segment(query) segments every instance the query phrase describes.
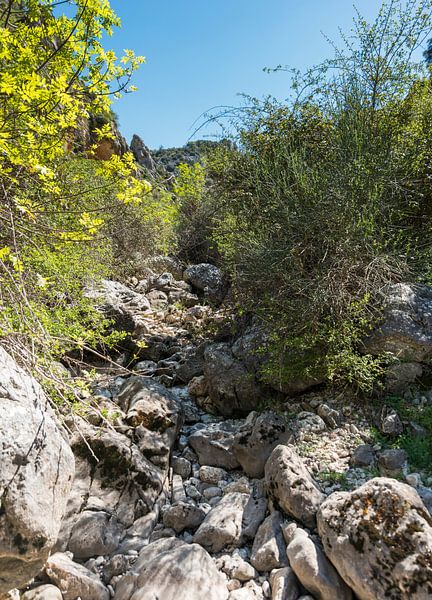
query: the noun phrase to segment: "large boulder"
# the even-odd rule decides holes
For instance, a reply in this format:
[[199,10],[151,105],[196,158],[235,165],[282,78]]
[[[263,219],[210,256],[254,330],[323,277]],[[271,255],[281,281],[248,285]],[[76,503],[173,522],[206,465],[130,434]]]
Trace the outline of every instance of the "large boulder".
[[74,562],[68,555],[60,553],[56,553],[49,558],[45,568],[45,572],[51,582],[57,586],[60,590],[64,600],[75,600],[79,598],[82,600],[110,600],[110,595],[109,591],[102,583],[98,575],[92,572],[82,565]]
[[183,420],[182,410],[174,395],[164,386],[159,383],[140,376],[133,376],[128,378],[121,388],[117,397],[117,402],[126,414],[125,422],[134,428],[134,440],[142,454],[157,466],[165,470],[168,468],[170,454]]
[[283,567],[288,565],[286,554],[286,548],[282,532],[283,517],[279,512],[275,511],[268,516],[260,526],[255,537],[251,554],[251,564],[259,571],[269,571]]
[[190,266],[184,271],[183,277],[185,281],[204,294],[204,297],[214,304],[220,304],[223,300],[226,294],[226,287],[222,273],[219,268],[211,264],[205,263],[202,263]]
[[383,307],[383,320],[381,324],[364,343],[365,352],[375,355],[387,352],[391,353],[403,361],[414,362],[424,362],[432,357],[432,288],[428,286],[402,283],[387,286]]
[[114,600],[200,600],[204,597],[208,600],[225,600],[229,597],[224,577],[217,569],[209,554],[200,546],[196,544],[187,544],[177,539],[171,539],[159,540],[145,547],[141,552],[131,571],[122,577],[116,588]]
[[306,589],[318,600],[352,600],[352,592],[337,572],[322,550],[303,529],[297,528],[293,534],[290,542],[287,548],[287,554],[290,565],[299,580]]
[[423,600],[432,597],[432,518],[415,490],[411,487],[394,479],[374,478],[352,492],[337,492],[328,497],[318,511],[318,529],[327,555],[344,580],[354,591],[360,600],[375,600],[379,598],[396,598],[400,600]]
[[198,543],[211,552],[220,552],[223,548],[238,547],[246,541],[254,538],[266,512],[267,504],[259,486],[255,486],[249,493],[233,492],[227,493],[208,514],[196,532],[194,538],[194,542]]
[[226,343],[218,343],[207,346],[204,355],[205,360],[204,371],[208,385],[210,401],[223,416],[231,416],[237,414],[247,414],[252,410],[256,409],[265,396],[264,390],[257,382],[253,373],[247,370],[246,366],[240,361],[236,359],[232,353],[230,345]]
[[[81,419],[76,419],[76,430],[71,439],[71,445],[77,457],[78,467],[72,493],[67,506],[67,514],[55,549],[63,551],[67,549],[70,542],[73,529],[82,511],[99,511],[105,513],[107,521],[114,527],[114,522],[109,515],[116,515],[117,525],[122,529],[130,527],[136,520],[152,511],[163,489],[167,476],[168,460],[164,461],[164,465],[156,464],[143,455],[138,444],[125,435],[110,428],[95,427]],[[82,552],[89,553],[94,544],[106,545],[107,541],[101,528],[97,528],[100,537],[94,537],[82,547]],[[75,528],[72,545],[80,544],[79,533]],[[116,532],[110,539],[109,546],[118,537]]]
[[325,496],[318,488],[302,461],[293,448],[287,446],[279,445],[274,449],[265,466],[265,477],[268,494],[283,511],[297,519],[309,527],[314,527],[316,522],[316,513]]
[[141,333],[143,325],[141,317],[151,309],[150,303],[145,295],[137,292],[118,282],[109,280],[102,280],[97,286],[89,287],[86,291],[86,296],[94,300],[98,304],[100,309],[108,318],[113,319],[116,328],[127,332],[137,334]]
[[233,449],[234,454],[243,469],[248,476],[254,478],[262,478],[264,475],[264,468],[268,458],[275,447],[280,444],[286,444],[292,437],[292,433],[289,429],[286,421],[282,416],[270,411],[259,413],[251,413],[248,417],[244,426],[242,426],[234,438]]
[[74,474],[74,459],[65,434],[61,429],[39,384],[22,370],[7,352],[0,346],[0,445],[1,449],[0,490],[1,503],[0,518],[0,595],[16,587],[22,587],[39,572],[46,560],[57,538]]
[[195,450],[201,465],[220,467],[227,469],[234,469],[239,467],[239,463],[234,455],[233,450],[234,435],[242,423],[241,421],[223,421],[225,422],[211,423],[194,431],[189,438],[189,445]]
[[69,550],[73,553],[74,558],[83,560],[92,557],[111,554],[118,546],[122,532],[122,530],[115,516],[102,511],[83,511],[74,525],[69,543]]

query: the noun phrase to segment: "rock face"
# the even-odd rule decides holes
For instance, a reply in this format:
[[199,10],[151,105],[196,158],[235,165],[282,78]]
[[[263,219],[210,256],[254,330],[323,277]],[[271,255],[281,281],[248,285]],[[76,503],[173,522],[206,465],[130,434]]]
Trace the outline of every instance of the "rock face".
[[327,555],[345,581],[354,591],[360,600],[374,600],[378,598],[394,598],[400,600],[418,600],[432,597],[432,519],[415,490],[409,486],[392,479],[378,478],[371,480],[353,492],[335,492],[321,505],[318,515],[318,529]]
[[303,529],[297,528],[294,533],[290,542],[287,548],[287,554],[290,565],[299,580],[308,591],[312,593],[317,600],[352,600],[352,592],[339,575],[322,550]]
[[0,595],[16,587],[23,586],[39,572],[56,540],[72,483],[74,471],[74,459],[70,448],[38,383],[21,369],[4,349],[0,347],[0,445],[1,449],[0,490],[1,503],[0,522]]
[[291,447],[279,445],[273,451],[265,466],[265,476],[266,484],[269,495],[283,511],[297,519],[309,527],[314,527],[316,520],[316,512],[325,497],[318,488],[299,457]]
[[117,586],[114,600],[200,600],[204,597],[208,600],[225,600],[229,597],[223,575],[217,570],[212,559],[204,549],[196,544],[189,545],[175,539],[170,540],[160,540],[151,544],[142,550],[137,561],[130,572],[124,576]]
[[138,135],[134,134],[130,146],[131,150],[134,156],[137,163],[141,166],[148,170],[150,173],[154,173],[156,170],[156,165],[151,155],[150,151],[143,141]]
[[224,298],[226,292],[226,288],[221,271],[215,265],[205,263],[189,266],[184,273],[184,280],[189,283],[195,288],[203,293],[204,297],[214,304],[220,304]]
[[275,447],[280,444],[285,444],[291,439],[292,435],[284,418],[272,412],[265,412],[260,414],[252,413],[248,418],[244,426],[235,437],[233,445],[234,454],[244,471],[249,477],[260,478],[264,477],[264,468],[268,458]]
[[243,363],[233,356],[230,345],[226,343],[208,345],[204,354],[205,362],[204,371],[208,385],[210,399],[212,403],[222,415],[227,416],[238,414],[246,414],[255,409],[263,398],[264,392],[260,385],[256,382],[254,374],[248,371]]
[[381,325],[365,342],[365,352],[372,354],[379,354],[385,352],[390,352],[402,360],[410,362],[424,362],[432,356],[432,288],[428,286],[401,283],[388,286],[383,308],[384,312],[384,319]]

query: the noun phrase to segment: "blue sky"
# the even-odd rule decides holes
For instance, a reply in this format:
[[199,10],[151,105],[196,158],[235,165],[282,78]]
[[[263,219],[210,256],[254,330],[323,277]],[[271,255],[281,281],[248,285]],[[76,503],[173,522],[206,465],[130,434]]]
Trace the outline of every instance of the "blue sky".
[[[217,105],[238,105],[241,101],[237,94],[244,93],[259,97],[269,94],[283,100],[288,94],[289,77],[284,73],[265,74],[263,68],[284,64],[303,69],[331,56],[331,49],[323,37],[321,31],[333,39],[338,40],[338,26],[347,32],[351,26],[354,8],[349,0],[112,0],[111,4],[122,20],[123,25],[106,44],[120,53],[125,48],[130,48],[148,59],[133,80],[140,90],[124,97],[112,106],[120,119],[121,130],[129,142],[133,133],[139,134],[150,148],[184,145],[194,131],[193,122],[204,112]],[[373,18],[378,11],[381,0],[358,0],[357,5],[364,17]]]

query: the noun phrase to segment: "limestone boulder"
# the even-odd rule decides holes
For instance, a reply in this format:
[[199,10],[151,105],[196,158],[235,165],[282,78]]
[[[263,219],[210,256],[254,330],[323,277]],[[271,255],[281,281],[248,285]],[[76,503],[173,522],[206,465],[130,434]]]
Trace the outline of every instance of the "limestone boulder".
[[256,380],[254,373],[248,371],[245,365],[232,354],[231,346],[227,343],[215,343],[207,346],[204,355],[205,362],[204,369],[211,402],[220,413],[225,416],[230,416],[238,414],[247,414],[256,408],[264,397],[265,393],[263,388]]
[[251,564],[259,571],[269,571],[283,567],[288,565],[286,554],[286,548],[281,527],[283,523],[283,517],[279,512],[275,511],[268,516],[260,526],[255,537],[251,554]]
[[1,508],[0,513],[0,595],[14,588],[22,587],[41,570],[57,538],[74,476],[74,459],[64,431],[60,427],[44,393],[38,383],[22,369],[4,349],[0,347],[0,442],[1,454],[0,487]]
[[387,286],[383,303],[383,322],[364,343],[365,352],[376,355],[387,352],[391,353],[402,361],[420,363],[427,361],[432,355],[432,288],[426,285],[403,283],[398,283]]
[[280,445],[274,449],[265,466],[265,478],[268,494],[285,513],[294,517],[309,527],[314,527],[316,522],[316,514],[319,507],[325,497],[316,484],[300,458],[292,447]]
[[374,478],[352,492],[337,492],[329,496],[322,504],[318,513],[318,529],[326,554],[347,584],[355,593],[360,600],[374,600],[378,598],[397,598],[401,600],[421,600],[432,597],[432,518],[414,488],[393,479]]
[[241,421],[225,421],[223,422],[211,423],[194,431],[189,438],[189,444],[197,454],[200,464],[205,465],[219,467],[226,469],[234,469],[239,467],[239,463],[234,454],[233,447],[235,433],[242,423]]
[[83,600],[109,600],[110,596],[109,591],[103,584],[98,575],[90,571],[85,567],[71,560],[68,555],[60,553],[56,553],[49,558],[45,568],[45,572],[51,582],[59,588],[62,594],[64,600],[75,600],[80,597]]
[[173,538],[168,540],[158,540],[145,547],[141,552],[131,571],[122,577],[116,587],[114,600],[200,600],[204,597],[208,600],[227,600],[228,594],[225,578],[217,569],[209,554],[200,546],[196,544],[187,544],[177,539]]
[[352,592],[340,576],[317,543],[314,542],[307,532],[297,527],[287,548],[287,554],[290,565],[299,580],[306,589],[318,600],[352,600]]
[[249,415],[245,424],[236,435],[233,444],[233,451],[235,456],[243,469],[248,476],[254,478],[263,478],[265,463],[276,446],[280,444],[285,444],[293,438],[292,433],[289,429],[286,420],[281,416],[271,411],[267,411],[260,414],[256,413]]

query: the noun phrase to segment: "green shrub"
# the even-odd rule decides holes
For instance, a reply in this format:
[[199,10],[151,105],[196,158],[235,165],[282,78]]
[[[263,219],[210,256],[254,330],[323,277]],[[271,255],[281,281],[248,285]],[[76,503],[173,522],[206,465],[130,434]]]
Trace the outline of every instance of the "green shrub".
[[431,143],[431,85],[421,64],[414,63],[411,56],[431,27],[431,2],[385,3],[376,21],[371,26],[359,16],[345,49],[337,50],[335,58],[312,70],[302,79],[297,73],[293,81],[293,100],[286,105],[251,100],[249,107],[237,121],[237,148],[221,147],[210,157],[208,174],[218,209],[212,233],[231,272],[240,306],[260,316],[274,334],[267,376],[290,379],[293,374],[317,377],[335,383],[348,383],[370,392],[382,371],[379,359],[361,354],[361,342],[380,318],[379,306],[386,284],[397,281],[430,277],[431,233],[430,153]]

